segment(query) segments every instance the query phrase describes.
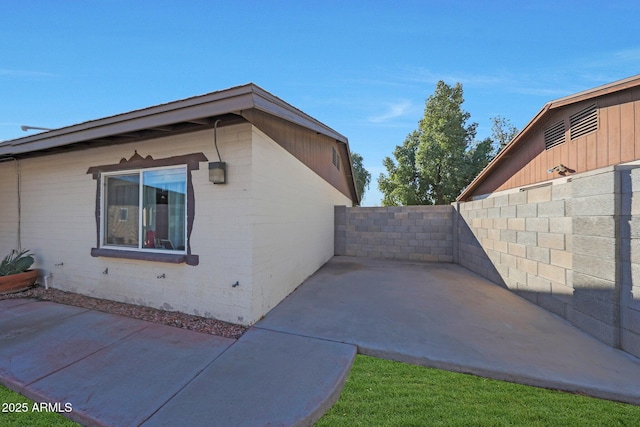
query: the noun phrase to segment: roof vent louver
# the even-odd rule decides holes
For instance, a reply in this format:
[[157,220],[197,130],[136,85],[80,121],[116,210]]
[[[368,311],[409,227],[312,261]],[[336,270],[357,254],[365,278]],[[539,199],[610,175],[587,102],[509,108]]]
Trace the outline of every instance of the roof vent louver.
[[565,130],[564,121],[561,121],[544,130],[545,149],[549,149],[565,142]]
[[593,104],[570,117],[570,139],[572,140],[598,130],[598,110],[596,104]]

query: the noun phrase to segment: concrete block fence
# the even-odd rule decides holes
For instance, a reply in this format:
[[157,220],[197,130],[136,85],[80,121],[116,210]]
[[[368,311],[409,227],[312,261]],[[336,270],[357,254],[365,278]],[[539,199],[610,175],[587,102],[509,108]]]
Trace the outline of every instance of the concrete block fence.
[[455,262],[560,316],[601,341],[640,357],[640,165],[619,165],[585,173],[541,185],[495,193],[484,199],[444,206],[418,206],[371,208],[337,206],[335,210],[335,254],[342,255],[402,259],[420,261]]
[[425,261],[453,262],[453,240],[452,229],[454,210],[452,206],[417,206],[395,207],[375,207],[371,208],[336,206],[335,211],[335,254],[340,255]]
[[455,205],[460,217],[457,222],[458,246],[458,264],[512,290],[527,299],[565,318],[571,302],[572,288],[572,251],[573,241],[571,217],[566,214],[570,211],[570,182],[558,185],[551,185],[498,195],[484,199]]

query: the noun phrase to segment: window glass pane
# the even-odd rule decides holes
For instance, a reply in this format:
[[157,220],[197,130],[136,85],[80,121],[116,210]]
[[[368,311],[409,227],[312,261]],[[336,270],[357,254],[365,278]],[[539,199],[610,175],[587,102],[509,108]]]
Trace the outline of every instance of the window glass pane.
[[138,218],[139,206],[139,174],[111,176],[106,177],[106,187],[105,222],[104,243],[107,245],[113,245],[138,247],[139,237],[139,222]]
[[186,172],[184,168],[169,169],[143,172],[143,247],[168,250],[177,250],[184,251],[185,247],[186,208],[185,204],[186,198]]

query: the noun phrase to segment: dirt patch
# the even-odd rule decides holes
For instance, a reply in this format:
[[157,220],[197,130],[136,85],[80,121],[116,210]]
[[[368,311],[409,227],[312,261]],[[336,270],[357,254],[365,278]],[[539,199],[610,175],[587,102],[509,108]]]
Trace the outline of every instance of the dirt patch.
[[248,328],[244,326],[213,319],[172,311],[168,311],[136,305],[95,298],[55,289],[45,289],[41,287],[36,287],[22,292],[0,295],[0,300],[22,298],[29,298],[75,306],[152,322],[219,336],[236,339],[240,337]]

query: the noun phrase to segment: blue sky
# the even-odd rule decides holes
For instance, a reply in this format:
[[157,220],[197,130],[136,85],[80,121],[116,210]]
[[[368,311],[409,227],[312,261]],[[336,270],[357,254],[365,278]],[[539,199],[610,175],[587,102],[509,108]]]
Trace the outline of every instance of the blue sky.
[[451,85],[461,81],[465,94],[464,107],[478,126],[478,140],[490,135],[490,118],[500,114],[521,129],[547,101],[640,73],[640,33],[637,22],[640,3],[631,1],[349,1],[163,1],[105,0],[65,1],[0,0],[0,141],[25,136],[20,124],[55,128],[252,82],[318,119],[349,138],[351,149],[361,154],[373,179],[362,205],[379,205],[381,196],[377,189],[377,176],[383,171],[382,160],[414,130],[423,114],[424,103],[440,79]]

